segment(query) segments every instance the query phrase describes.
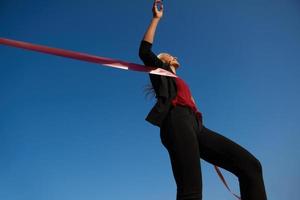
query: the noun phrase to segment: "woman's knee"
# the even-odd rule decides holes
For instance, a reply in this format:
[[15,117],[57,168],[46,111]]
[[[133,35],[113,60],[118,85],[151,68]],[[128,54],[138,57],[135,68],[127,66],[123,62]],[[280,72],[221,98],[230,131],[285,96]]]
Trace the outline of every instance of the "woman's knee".
[[256,161],[255,160],[254,165],[255,171],[257,171],[258,173],[262,173],[262,166],[261,162],[257,159],[255,159]]
[[259,174],[259,177],[262,173],[262,165],[260,161],[256,158],[254,158],[251,164],[251,175],[255,175],[258,176]]
[[241,176],[245,176],[249,178],[252,178],[262,174],[262,170],[263,171],[261,162],[257,159],[257,158],[253,157],[246,162],[244,162],[244,164],[241,170],[240,174]]

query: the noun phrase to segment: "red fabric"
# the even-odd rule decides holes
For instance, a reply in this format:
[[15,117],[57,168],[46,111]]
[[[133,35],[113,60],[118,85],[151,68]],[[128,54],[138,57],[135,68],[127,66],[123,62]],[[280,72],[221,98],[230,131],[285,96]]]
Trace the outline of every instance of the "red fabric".
[[193,102],[191,92],[188,85],[184,82],[185,81],[178,77],[176,79],[177,91],[177,95],[172,101],[172,105],[176,106],[177,105],[187,106],[193,110],[196,114],[198,118],[198,119],[202,121],[202,114],[197,108],[196,104]]
[[146,67],[143,65],[133,63],[129,63],[124,61],[92,55],[87,54],[73,51],[55,48],[46,46],[38,45],[30,43],[14,40],[4,38],[0,38],[0,44],[6,45],[14,47],[26,49],[28,50],[40,52],[48,54],[70,58],[84,61],[101,64],[103,65],[120,69],[137,71],[160,75],[173,77],[177,77],[176,75],[166,70],[160,68],[149,66]]

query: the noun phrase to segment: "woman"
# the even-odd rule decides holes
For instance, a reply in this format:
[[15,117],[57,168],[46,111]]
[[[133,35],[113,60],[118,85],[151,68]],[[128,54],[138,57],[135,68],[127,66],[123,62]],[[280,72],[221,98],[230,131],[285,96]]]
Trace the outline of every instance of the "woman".
[[[188,86],[183,79],[150,74],[150,79],[157,99],[156,103],[146,118],[146,120],[160,128],[160,132],[161,142],[168,151],[177,188],[177,200],[198,200],[202,199],[202,182],[201,167],[199,157],[210,163],[221,167],[233,173],[238,177],[241,197],[242,200],[267,200],[266,195],[261,164],[252,154],[239,145],[227,138],[205,127],[202,123],[202,114],[198,110]],[[153,17],[149,26],[140,45],[139,51],[139,55],[146,66],[156,66],[167,70],[175,74],[180,65],[177,58],[167,53],[163,53],[156,56],[151,50],[157,26],[163,15],[163,6],[159,0],[155,0],[152,9]]]

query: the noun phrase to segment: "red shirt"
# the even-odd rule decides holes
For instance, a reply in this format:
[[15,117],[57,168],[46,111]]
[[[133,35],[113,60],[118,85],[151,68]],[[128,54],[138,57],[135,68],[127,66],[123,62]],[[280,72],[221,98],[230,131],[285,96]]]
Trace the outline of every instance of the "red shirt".
[[177,106],[175,105],[180,105],[189,107],[190,108],[194,111],[198,118],[199,120],[200,118],[202,122],[202,113],[198,111],[197,107],[195,103],[192,99],[191,91],[190,91],[189,87],[181,78],[177,77],[176,79],[177,91],[177,95],[172,101],[172,105]]

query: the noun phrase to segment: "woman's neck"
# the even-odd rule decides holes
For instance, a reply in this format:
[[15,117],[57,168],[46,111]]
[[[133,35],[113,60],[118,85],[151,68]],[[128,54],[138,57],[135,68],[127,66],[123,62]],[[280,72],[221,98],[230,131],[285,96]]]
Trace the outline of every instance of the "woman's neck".
[[170,65],[170,67],[174,74],[176,74],[176,68],[174,66]]

